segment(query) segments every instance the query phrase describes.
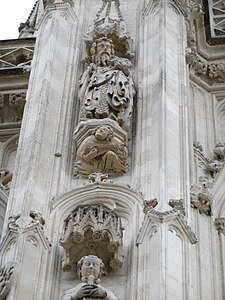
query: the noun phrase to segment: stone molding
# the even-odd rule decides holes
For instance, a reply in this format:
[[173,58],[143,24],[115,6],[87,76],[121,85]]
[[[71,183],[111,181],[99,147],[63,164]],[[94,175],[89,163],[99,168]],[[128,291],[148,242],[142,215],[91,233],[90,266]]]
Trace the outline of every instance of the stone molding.
[[60,17],[60,16],[65,18],[66,15],[67,17],[67,21],[77,22],[77,17],[76,13],[69,3],[59,3],[55,4],[46,6],[45,10],[44,11],[36,24],[36,30],[39,30],[41,26],[44,26],[51,18],[54,13],[56,18]]
[[185,218],[178,210],[174,209],[163,212],[160,212],[153,209],[146,214],[141,228],[138,235],[137,240],[137,245],[142,244],[144,239],[147,238],[148,234],[154,226],[156,233],[158,229],[160,224],[162,224],[166,223],[168,227],[174,227],[178,229],[178,230],[182,235],[183,239],[189,240],[188,241],[192,244],[196,244],[198,241],[196,235],[188,224]]
[[[51,209],[54,210],[59,210],[64,216],[64,220],[71,212],[74,208],[74,199],[76,200],[76,204],[79,205],[93,203],[94,200],[96,204],[101,203],[108,205],[112,200],[127,206],[128,215],[132,216],[132,212],[135,205],[142,207],[143,203],[143,198],[142,194],[138,190],[126,185],[121,185],[116,183],[106,182],[102,182],[97,184],[88,183],[79,187],[75,188],[56,198],[52,200]],[[99,199],[105,199],[107,199],[103,202]]]
[[22,68],[26,71],[27,67],[29,67],[33,58],[34,50],[34,45],[32,45],[24,39],[25,40],[15,40],[14,44],[10,46],[2,48],[0,44],[0,68]]
[[45,234],[44,230],[44,226],[45,222],[41,214],[33,211],[31,211],[29,217],[29,218],[24,217],[26,218],[19,216],[21,215],[13,215],[8,218],[8,224],[6,232],[2,239],[0,247],[2,252],[5,246],[5,245],[9,244],[11,240],[17,239],[21,236],[28,232],[30,236],[34,236],[38,235],[41,242],[45,249],[49,252],[51,251],[51,244]]

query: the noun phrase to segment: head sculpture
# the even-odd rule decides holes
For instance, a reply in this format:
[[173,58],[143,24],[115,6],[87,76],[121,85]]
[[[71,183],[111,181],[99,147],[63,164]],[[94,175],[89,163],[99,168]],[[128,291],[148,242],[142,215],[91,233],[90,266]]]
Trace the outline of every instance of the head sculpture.
[[92,255],[87,255],[89,256],[85,256],[80,259],[77,264],[77,270],[78,276],[80,279],[84,279],[90,277],[88,276],[92,276],[96,279],[99,279],[103,273],[104,264],[102,260],[96,256]]
[[110,59],[114,54],[114,46],[112,40],[111,40],[106,37],[103,37],[96,40],[93,43],[90,50],[91,52],[92,62],[96,63],[97,65],[101,65],[105,66],[108,65]]
[[96,127],[96,128],[93,132],[93,134],[97,140],[102,140],[102,141],[104,140],[110,142],[112,140],[114,133],[111,127],[106,125],[102,125],[104,126],[100,126]]

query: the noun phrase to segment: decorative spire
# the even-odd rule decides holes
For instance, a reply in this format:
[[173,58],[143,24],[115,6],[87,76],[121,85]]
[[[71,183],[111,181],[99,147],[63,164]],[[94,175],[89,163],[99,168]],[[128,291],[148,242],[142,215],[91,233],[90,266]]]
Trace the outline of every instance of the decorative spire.
[[96,13],[96,18],[90,32],[88,32],[85,40],[86,44],[87,52],[87,56],[90,57],[90,50],[91,46],[96,39],[103,37],[107,37],[112,40],[113,44],[115,45],[115,49],[116,55],[123,57],[131,58],[133,56],[131,52],[131,41],[130,34],[127,32],[125,23],[120,10],[120,0],[102,0],[102,5],[97,14]]
[[102,0],[103,2],[102,6],[98,12],[96,16],[95,24],[101,22],[103,19],[105,23],[108,22],[112,21],[115,22],[119,21],[120,22],[124,21],[120,10],[120,1],[118,0]]

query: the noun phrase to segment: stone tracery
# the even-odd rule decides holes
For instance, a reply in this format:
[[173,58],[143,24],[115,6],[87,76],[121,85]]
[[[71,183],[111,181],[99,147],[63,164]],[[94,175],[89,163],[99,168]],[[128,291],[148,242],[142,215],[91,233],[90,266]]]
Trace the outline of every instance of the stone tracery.
[[81,205],[76,208],[67,218],[65,221],[64,230],[60,243],[65,250],[63,266],[64,270],[70,270],[73,264],[77,263],[82,255],[87,255],[91,253],[97,255],[103,259],[106,267],[110,267],[115,269],[121,267],[123,259],[122,250],[123,236],[121,220],[114,212],[103,205]]

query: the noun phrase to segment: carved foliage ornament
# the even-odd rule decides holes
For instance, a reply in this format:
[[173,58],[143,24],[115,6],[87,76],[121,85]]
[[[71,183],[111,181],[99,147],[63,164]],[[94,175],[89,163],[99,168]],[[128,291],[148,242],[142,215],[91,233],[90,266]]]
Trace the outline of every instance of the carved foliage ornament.
[[194,74],[202,78],[203,79],[210,85],[221,83],[225,83],[225,63],[223,62],[217,62],[209,63],[203,59],[194,51],[190,48],[190,47],[186,49],[186,61],[187,63],[191,68],[194,72]]
[[78,206],[74,211],[65,221],[64,233],[60,241],[61,246],[65,249],[65,254],[63,266],[63,270],[70,270],[72,265],[80,259],[82,255],[95,254],[101,257],[108,268],[109,263],[112,268],[117,268],[121,266],[123,258],[122,253],[122,241],[123,237],[121,220],[114,212],[103,205],[84,205],[82,206]]

